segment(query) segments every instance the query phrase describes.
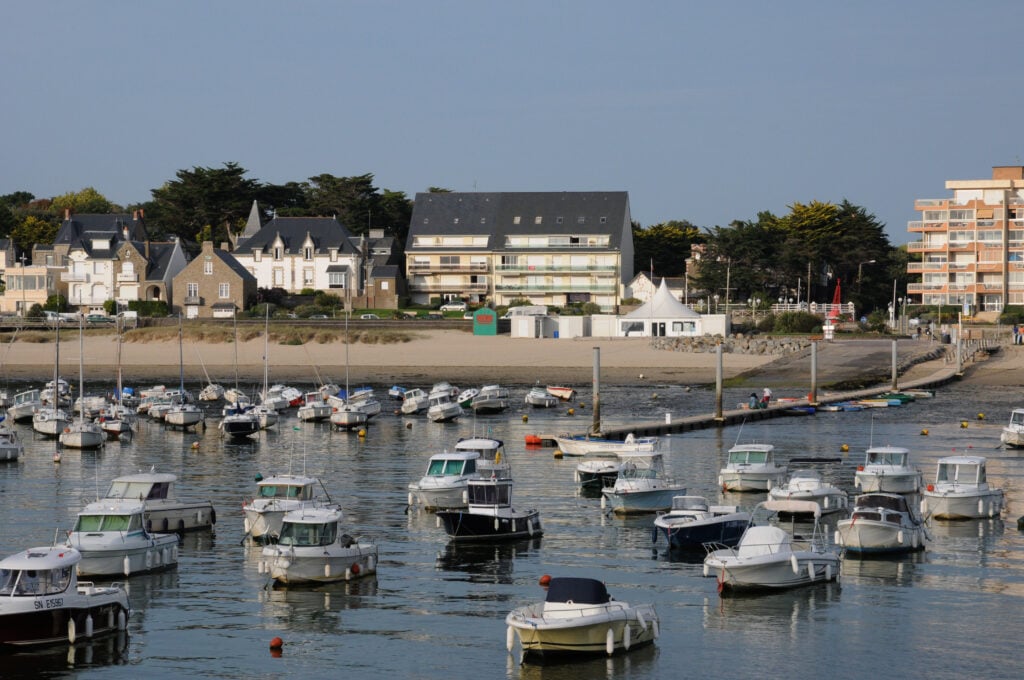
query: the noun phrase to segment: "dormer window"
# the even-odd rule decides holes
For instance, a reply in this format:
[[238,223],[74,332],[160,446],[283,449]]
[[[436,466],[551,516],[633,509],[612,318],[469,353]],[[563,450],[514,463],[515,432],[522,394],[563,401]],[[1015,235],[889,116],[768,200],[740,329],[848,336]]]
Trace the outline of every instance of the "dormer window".
[[273,259],[278,260],[283,259],[283,248],[280,246],[275,246],[273,250]]
[[303,250],[303,259],[308,260],[313,260],[313,248],[310,246],[305,246]]
[[262,251],[258,250],[254,250],[253,252],[253,256],[254,262],[259,262],[261,261],[261,257]]

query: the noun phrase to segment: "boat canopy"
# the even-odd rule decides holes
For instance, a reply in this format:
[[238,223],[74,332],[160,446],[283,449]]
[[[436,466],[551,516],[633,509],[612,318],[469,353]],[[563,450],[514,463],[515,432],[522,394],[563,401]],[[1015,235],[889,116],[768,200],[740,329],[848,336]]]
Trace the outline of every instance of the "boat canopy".
[[963,484],[978,484],[986,482],[985,459],[981,457],[967,456],[958,456],[939,459],[935,482],[959,482]]
[[0,561],[0,595],[18,595],[35,596],[61,593],[68,589],[73,580],[75,564],[80,561],[80,553],[73,548],[49,546],[29,549]]
[[897,447],[880,447],[878,448],[868,449],[866,453],[866,465],[879,465],[902,466],[906,465],[909,453],[908,449]]
[[550,580],[545,601],[553,603],[564,603],[571,602],[577,604],[605,604],[611,600],[604,583],[595,579],[574,577],[555,577]]
[[472,474],[476,469],[476,462],[475,457],[471,459],[461,456],[453,457],[448,455],[441,457],[432,457],[429,463],[425,476],[460,476],[466,474]]
[[902,495],[890,493],[870,493],[857,496],[855,503],[855,508],[881,508],[903,513],[904,512],[909,512],[909,507],[906,498]]
[[694,511],[708,511],[708,502],[706,498],[699,496],[674,496],[672,500],[672,510],[675,511],[689,510]]
[[767,510],[778,513],[801,514],[813,514],[816,518],[820,517],[821,511],[821,507],[815,501],[791,500],[769,500],[760,504]]
[[146,474],[130,475],[117,478],[113,481],[105,496],[107,498],[118,498],[148,500],[167,499],[176,475],[163,473],[159,474]]

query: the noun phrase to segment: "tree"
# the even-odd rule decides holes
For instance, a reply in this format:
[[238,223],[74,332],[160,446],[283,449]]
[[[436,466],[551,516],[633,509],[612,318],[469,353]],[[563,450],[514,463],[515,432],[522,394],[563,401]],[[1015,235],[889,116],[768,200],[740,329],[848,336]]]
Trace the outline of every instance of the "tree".
[[246,170],[233,162],[228,162],[221,168],[194,167],[190,170],[178,170],[175,179],[152,191],[153,200],[145,205],[148,226],[154,235],[177,236],[188,242],[198,242],[204,227],[210,226],[210,238],[216,242],[231,240],[229,236],[242,228],[248,216],[252,202],[258,198],[261,186],[257,180],[245,178]]
[[19,250],[26,253],[31,253],[34,244],[48,244],[53,243],[60,226],[53,220],[42,219],[33,215],[29,215],[10,231],[10,238]]
[[374,210],[378,201],[377,190],[373,185],[373,175],[368,173],[360,176],[350,177],[338,177],[328,174],[323,174],[308,178],[311,184],[308,192],[309,208],[315,215],[334,216],[353,234],[366,234]]
[[655,276],[666,276],[670,277],[683,276],[686,270],[686,261],[690,256],[690,245],[704,241],[698,228],[686,220],[660,223],[642,229],[637,222],[632,222],[632,230],[634,249],[634,272],[647,271],[653,268]]
[[119,208],[113,204],[95,189],[90,186],[77,192],[70,192],[53,198],[50,208],[53,213],[61,219],[64,214],[65,210],[69,210],[74,214],[82,213],[87,214],[107,214],[115,211]]

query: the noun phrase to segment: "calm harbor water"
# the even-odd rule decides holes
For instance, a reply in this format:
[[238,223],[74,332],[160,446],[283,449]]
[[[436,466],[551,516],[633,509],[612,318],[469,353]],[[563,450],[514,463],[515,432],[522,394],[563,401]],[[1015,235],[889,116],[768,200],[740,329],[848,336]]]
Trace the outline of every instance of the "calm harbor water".
[[[384,413],[374,420],[365,439],[290,417],[249,445],[223,442],[212,418],[206,431],[183,433],[143,420],[132,442],[110,444],[99,453],[66,451],[59,466],[52,461],[53,443],[34,438],[29,426],[17,426],[27,449],[19,463],[0,465],[0,555],[47,543],[73,524],[76,511],[105,490],[113,476],[154,468],[179,475],[179,497],[212,499],[219,517],[215,532],[186,535],[176,571],[130,578],[133,613],[127,637],[0,657],[0,676],[103,678],[174,677],[576,678],[755,677],[1020,677],[1016,652],[1024,627],[1024,539],[1015,522],[1024,511],[1024,454],[999,449],[999,430],[1018,400],[1014,393],[953,384],[933,398],[896,408],[759,421],[734,428],[687,433],[667,438],[666,466],[690,491],[714,501],[752,506],[765,495],[721,494],[715,484],[726,450],[738,441],[773,442],[780,457],[839,457],[841,462],[813,466],[851,494],[855,469],[869,443],[907,446],[928,479],[939,456],[968,452],[989,456],[989,481],[1005,489],[1009,507],[1002,520],[932,524],[928,551],[899,559],[843,561],[841,582],[756,597],[719,599],[714,579],[702,578],[700,561],[666,554],[663,540],[651,546],[651,517],[620,519],[603,514],[598,499],[578,496],[573,481],[574,458],[555,459],[550,448],[526,449],[526,433],[586,430],[591,421],[589,386],[581,385],[575,417],[563,407],[540,412],[516,404],[505,414],[442,424]],[[346,512],[347,532],[377,541],[382,559],[376,578],[311,589],[274,590],[257,571],[258,548],[243,544],[241,503],[254,490],[256,473],[302,472],[319,477]],[[599,577],[618,600],[656,603],[662,636],[655,645],[622,656],[558,665],[521,665],[505,651],[504,616],[513,608],[542,598],[537,579],[544,574]],[[476,432],[504,439],[513,467],[515,505],[540,509],[544,537],[500,546],[451,546],[431,513],[405,510],[407,484],[421,476],[429,456]],[[673,385],[604,388],[601,409],[609,426],[713,411],[712,392]],[[286,642],[281,657],[272,657],[267,644],[276,635]],[[750,389],[729,391],[725,404],[742,402]],[[520,401],[527,385],[512,389]]]

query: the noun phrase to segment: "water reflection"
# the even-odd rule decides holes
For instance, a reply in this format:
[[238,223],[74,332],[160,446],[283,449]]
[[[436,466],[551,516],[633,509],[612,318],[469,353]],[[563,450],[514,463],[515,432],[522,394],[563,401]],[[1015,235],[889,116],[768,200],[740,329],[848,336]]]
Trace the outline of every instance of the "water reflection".
[[119,631],[113,634],[91,639],[77,641],[74,645],[60,644],[0,655],[0,675],[6,678],[21,677],[34,678],[63,675],[71,671],[77,671],[105,666],[129,664],[128,646],[130,636],[124,631]]
[[366,599],[378,595],[378,584],[375,576],[355,580],[302,588],[291,587],[287,588],[267,587],[260,590],[258,596],[262,615],[277,626],[292,631],[323,633],[337,633],[342,631],[342,618],[339,613],[348,610],[356,610],[367,606]]
[[536,538],[488,545],[450,542],[437,556],[436,565],[439,570],[467,574],[470,582],[512,583],[514,563],[517,558],[523,558],[540,548],[542,538]]
[[725,598],[717,597],[705,599],[704,609],[704,627],[722,630],[743,631],[748,634],[777,635],[780,625],[788,620],[791,635],[797,636],[801,628],[813,624],[823,610],[836,606],[840,602],[841,586],[834,581],[774,593],[738,594]]
[[[665,644],[663,636],[651,645],[613,656],[577,657],[560,660],[550,660],[536,661],[532,659],[528,663],[520,664],[518,652],[508,654],[506,661],[506,676],[510,678],[520,678],[524,680],[578,680],[583,677],[592,680],[603,678],[652,677],[659,654],[658,645]],[[678,670],[668,675],[677,674]]]
[[844,553],[841,569],[841,577],[844,583],[851,584],[855,583],[868,586],[886,585],[896,587],[908,587],[913,585],[915,565],[926,561],[926,554],[923,550],[917,552],[894,556],[856,556]]

